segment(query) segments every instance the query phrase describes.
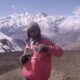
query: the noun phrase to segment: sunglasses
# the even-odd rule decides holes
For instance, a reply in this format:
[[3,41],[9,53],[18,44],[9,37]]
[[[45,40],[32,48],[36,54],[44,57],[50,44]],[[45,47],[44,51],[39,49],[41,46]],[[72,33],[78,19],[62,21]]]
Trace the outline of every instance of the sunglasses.
[[32,32],[38,32],[35,30],[29,30],[30,34]]

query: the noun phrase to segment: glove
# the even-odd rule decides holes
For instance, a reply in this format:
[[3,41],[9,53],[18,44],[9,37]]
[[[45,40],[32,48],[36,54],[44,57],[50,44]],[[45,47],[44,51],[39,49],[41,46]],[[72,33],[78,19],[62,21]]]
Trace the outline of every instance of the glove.
[[25,64],[27,61],[28,63],[28,61],[31,56],[30,54],[24,54],[26,55],[22,55],[20,58],[20,63]]
[[40,44],[34,49],[40,53],[41,52],[47,52],[48,50],[48,46],[44,44]]

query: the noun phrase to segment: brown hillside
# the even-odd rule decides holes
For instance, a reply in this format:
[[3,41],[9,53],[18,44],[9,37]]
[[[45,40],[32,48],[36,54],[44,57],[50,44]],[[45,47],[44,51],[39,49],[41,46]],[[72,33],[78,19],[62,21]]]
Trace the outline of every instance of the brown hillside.
[[[71,51],[67,50],[66,50],[61,58],[58,58],[53,56],[52,69],[51,75],[49,80],[80,80],[80,50],[69,50]],[[0,73],[1,71],[0,76],[0,80],[23,80],[22,71],[22,67],[21,69],[18,59],[19,61],[19,56],[23,53],[21,52],[16,52],[16,54],[6,53],[5,54],[7,55],[1,54],[0,55],[0,60],[1,58],[0,63],[1,63],[0,66]],[[6,63],[8,64],[5,64],[5,68],[3,67],[5,62]],[[8,66],[7,69],[6,68],[5,70],[6,66]],[[9,55],[10,54],[12,55]]]

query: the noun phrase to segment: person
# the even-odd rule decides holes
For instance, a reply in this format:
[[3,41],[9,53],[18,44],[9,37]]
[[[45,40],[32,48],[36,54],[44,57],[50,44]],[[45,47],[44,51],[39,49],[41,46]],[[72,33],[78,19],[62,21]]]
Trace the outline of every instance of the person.
[[59,57],[61,57],[63,53],[61,48],[55,43],[49,40],[48,39],[41,36],[41,32],[40,27],[38,23],[34,21],[33,21],[31,22],[30,22],[27,28],[27,33],[28,39],[26,41],[26,46],[24,52],[24,56],[23,54],[20,58],[20,60],[23,66],[23,72],[24,80],[48,80],[49,76],[50,78],[51,66],[52,61],[51,58],[52,60],[52,55]]

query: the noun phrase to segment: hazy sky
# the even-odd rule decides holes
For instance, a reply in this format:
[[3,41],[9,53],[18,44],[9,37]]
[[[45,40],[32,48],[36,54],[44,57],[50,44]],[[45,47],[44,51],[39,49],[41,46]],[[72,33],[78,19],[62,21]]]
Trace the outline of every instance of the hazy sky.
[[72,15],[73,10],[76,14],[75,10],[76,11],[78,11],[80,15],[80,0],[0,0],[0,16],[7,16],[14,13],[19,13],[17,14],[28,12],[31,14],[36,14],[41,12],[45,12],[49,15],[58,16],[56,15],[61,15],[65,16]]

